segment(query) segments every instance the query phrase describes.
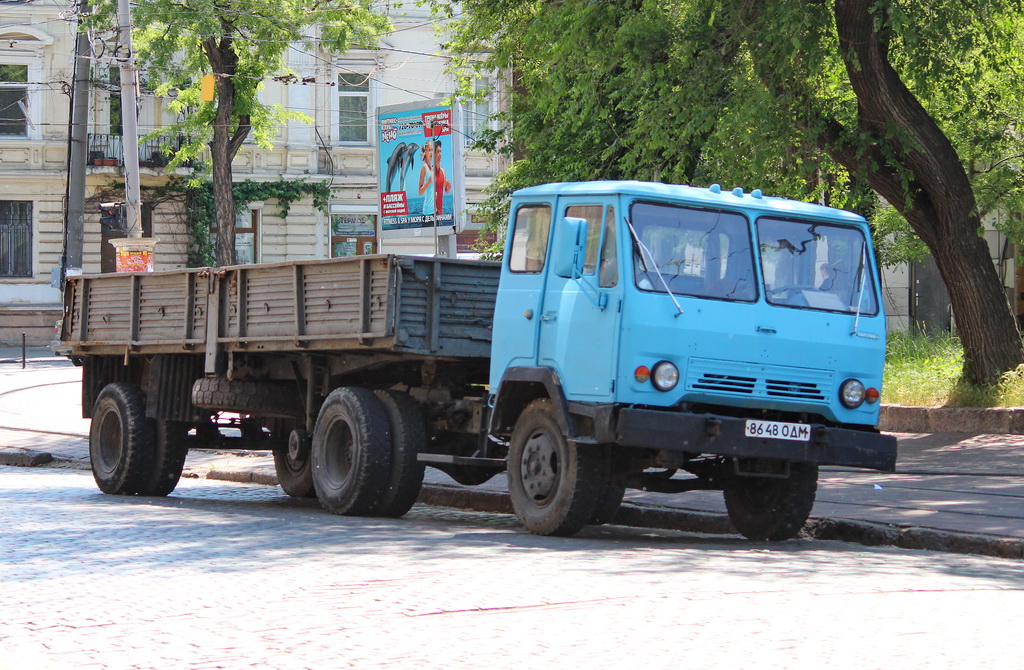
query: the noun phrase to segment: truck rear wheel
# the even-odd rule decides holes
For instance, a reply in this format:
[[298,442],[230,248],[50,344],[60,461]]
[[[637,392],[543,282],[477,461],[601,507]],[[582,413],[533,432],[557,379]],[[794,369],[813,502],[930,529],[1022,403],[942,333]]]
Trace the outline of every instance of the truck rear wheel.
[[323,506],[332,513],[350,515],[373,515],[387,491],[391,468],[391,435],[388,416],[382,404],[370,390],[359,388],[339,388],[329,394],[321,407],[314,430],[312,449],[313,480],[317,496]]
[[415,401],[406,393],[389,390],[379,390],[374,392],[387,413],[391,431],[391,466],[387,489],[375,514],[385,517],[399,517],[408,512],[415,503],[422,487],[425,467],[418,460],[418,455],[426,446],[426,431],[423,415]]
[[810,514],[815,499],[818,475],[817,465],[806,463],[791,463],[789,478],[763,477],[733,477],[724,488],[724,497],[729,517],[735,528],[748,539],[758,541],[782,541],[797,536]]
[[147,483],[139,491],[139,495],[156,496],[166,496],[176,488],[181,476],[188,450],[188,436],[189,424],[181,421],[159,420],[151,420],[154,427],[153,453],[152,464]]
[[276,475],[280,486],[290,496],[298,498],[309,498],[316,497],[312,474],[312,457],[311,453],[312,437],[306,430],[300,429],[291,430],[286,444],[275,443],[273,452]]
[[550,399],[538,399],[529,404],[518,419],[512,433],[508,457],[508,477],[510,498],[517,517],[529,531],[535,534],[568,536],[574,534],[587,524],[594,514],[601,485],[599,474],[600,456],[598,452],[580,448],[566,440],[555,417]]
[[145,416],[145,394],[137,385],[126,383],[109,383],[101,390],[95,402],[90,430],[90,461],[94,478],[101,491],[108,494],[137,495],[148,485],[153,465],[153,425]]

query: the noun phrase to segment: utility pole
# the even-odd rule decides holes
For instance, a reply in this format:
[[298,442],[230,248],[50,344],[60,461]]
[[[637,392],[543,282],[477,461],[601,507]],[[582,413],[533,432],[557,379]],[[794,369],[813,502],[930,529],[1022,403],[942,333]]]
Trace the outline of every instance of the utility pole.
[[152,272],[154,268],[153,248],[157,241],[154,237],[143,238],[141,220],[141,190],[138,153],[138,75],[135,67],[131,36],[130,0],[118,0],[119,50],[114,56],[120,61],[121,84],[123,165],[125,178],[125,220],[127,231],[127,238],[110,241],[116,248],[117,272],[144,271]]
[[141,193],[138,154],[137,97],[137,72],[133,64],[134,54],[132,46],[130,8],[129,0],[118,0],[118,7],[120,59],[120,68],[122,111],[122,129],[123,163],[125,178],[126,210],[127,233],[129,238],[138,238],[142,237],[141,216]]
[[81,0],[79,4],[78,28],[75,45],[75,61],[72,87],[69,132],[68,183],[65,219],[64,256],[62,260],[60,282],[62,288],[66,276],[75,276],[81,274],[83,259],[85,188],[88,136],[88,118],[90,62],[88,58],[90,47],[88,36],[81,29],[81,23],[90,10],[89,0]]

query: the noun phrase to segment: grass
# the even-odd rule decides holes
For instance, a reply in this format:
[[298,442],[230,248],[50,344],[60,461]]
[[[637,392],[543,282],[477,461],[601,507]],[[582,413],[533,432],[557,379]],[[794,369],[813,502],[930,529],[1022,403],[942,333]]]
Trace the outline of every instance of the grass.
[[882,402],[889,404],[919,406],[990,407],[1011,407],[1024,406],[1024,366],[1005,374],[999,384],[988,387],[977,387],[962,380],[963,351],[958,339],[949,335],[932,336],[904,333],[894,333],[888,337],[888,351],[884,374]]

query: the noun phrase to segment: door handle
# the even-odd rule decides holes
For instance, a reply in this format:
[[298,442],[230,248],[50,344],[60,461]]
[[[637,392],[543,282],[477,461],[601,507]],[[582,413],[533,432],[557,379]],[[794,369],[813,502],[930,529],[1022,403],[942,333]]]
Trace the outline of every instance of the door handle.
[[555,321],[557,318],[557,313],[553,312],[546,312],[541,314],[541,321]]

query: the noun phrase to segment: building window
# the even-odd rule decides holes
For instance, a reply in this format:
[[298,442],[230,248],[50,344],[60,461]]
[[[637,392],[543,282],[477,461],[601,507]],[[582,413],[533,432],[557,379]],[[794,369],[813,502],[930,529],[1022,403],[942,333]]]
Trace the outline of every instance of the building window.
[[345,143],[367,143],[369,136],[369,117],[370,75],[365,73],[350,72],[339,74],[338,99],[339,120],[338,131],[338,141]]
[[28,66],[15,64],[0,64],[0,135],[17,136],[28,136]]
[[25,201],[0,201],[0,276],[9,277],[32,277],[32,203]]
[[463,106],[463,130],[466,146],[470,146],[476,141],[480,139],[485,131],[493,127],[493,118],[497,111],[496,96],[496,90],[494,86],[494,79],[490,77],[479,77],[473,81],[473,98],[465,102]]
[[259,262],[258,235],[257,237],[260,209],[252,208],[237,214],[235,226],[235,252],[237,264],[251,264]]

